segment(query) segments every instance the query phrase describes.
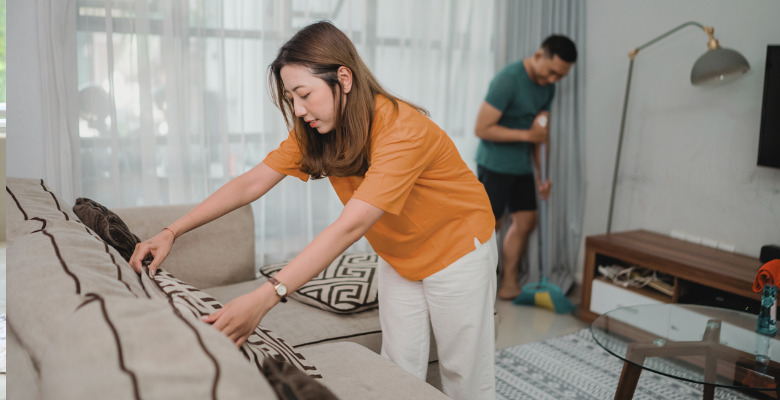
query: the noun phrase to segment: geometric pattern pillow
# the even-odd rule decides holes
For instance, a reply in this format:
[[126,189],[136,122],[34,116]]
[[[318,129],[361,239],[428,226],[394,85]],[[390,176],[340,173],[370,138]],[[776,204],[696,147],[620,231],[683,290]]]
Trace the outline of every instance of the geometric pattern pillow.
[[[146,288],[150,288],[153,296],[165,299],[173,306],[177,314],[194,318],[199,321],[203,317],[211,314],[224,307],[219,301],[202,291],[181,281],[165,270],[159,268],[153,279],[149,278],[148,273],[141,273],[142,282]],[[303,355],[296,351],[281,338],[259,324],[255,330],[240,347],[241,353],[263,373],[262,364],[265,358],[269,357],[277,359],[281,358],[313,378],[322,378],[315,366],[308,362]]]
[[[359,254],[344,254],[340,256],[319,274],[296,291],[288,295],[299,302],[325,310],[340,314],[354,313],[373,309],[378,307],[377,284],[377,273],[378,257],[376,253],[363,253]],[[260,273],[268,278],[272,277],[288,263],[283,263],[261,267]]]

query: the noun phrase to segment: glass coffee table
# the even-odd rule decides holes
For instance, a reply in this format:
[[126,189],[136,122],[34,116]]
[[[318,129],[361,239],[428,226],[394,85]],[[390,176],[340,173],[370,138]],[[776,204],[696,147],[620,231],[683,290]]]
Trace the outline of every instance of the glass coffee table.
[[764,391],[770,391],[780,399],[780,342],[777,338],[755,333],[757,316],[743,312],[706,306],[674,304],[655,304],[619,308],[601,315],[592,323],[591,332],[596,342],[608,352],[625,361],[614,399],[632,399],[642,369],[678,379],[704,385],[703,399],[713,399],[715,387],[720,387]]

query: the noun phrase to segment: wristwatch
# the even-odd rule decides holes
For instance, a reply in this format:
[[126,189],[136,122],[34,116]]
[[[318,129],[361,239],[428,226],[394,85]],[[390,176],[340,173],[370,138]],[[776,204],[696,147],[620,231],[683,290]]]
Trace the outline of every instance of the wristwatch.
[[280,301],[282,302],[286,302],[287,301],[286,297],[288,292],[287,289],[286,285],[282,283],[275,278],[273,277],[272,277],[268,279],[269,281],[273,286],[276,294],[280,297]]

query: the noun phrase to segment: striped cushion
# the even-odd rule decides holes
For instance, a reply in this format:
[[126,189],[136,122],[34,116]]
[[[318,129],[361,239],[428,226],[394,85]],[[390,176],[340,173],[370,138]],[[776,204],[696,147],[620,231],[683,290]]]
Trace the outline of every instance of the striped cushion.
[[50,343],[58,334],[58,329],[77,309],[87,293],[127,297],[132,299],[148,297],[138,277],[116,250],[109,246],[79,221],[67,205],[59,198],[40,180],[8,178],[6,189],[7,193],[7,229],[8,237],[6,278],[10,283],[7,288],[8,322],[33,361],[37,364]]
[[[176,309],[178,314],[183,314],[198,320],[222,308],[222,304],[208,294],[179,280],[163,269],[159,269],[153,280],[149,278],[148,274],[142,274],[142,281],[147,288],[154,288],[149,290],[152,295],[165,299]],[[316,368],[282,339],[260,324],[240,348],[245,357],[262,371],[263,360],[267,357],[281,358],[312,377],[322,378]]]
[[215,329],[186,315],[177,315],[169,305],[156,299],[134,299],[117,296],[103,296],[89,292],[75,313],[58,328],[39,364],[41,380],[40,387],[42,399],[80,400],[89,399],[269,399],[276,398],[273,389],[264,377],[254,368],[250,367],[231,341]]
[[[310,281],[288,296],[298,301],[319,308],[339,314],[353,313],[378,308],[377,287],[377,274],[378,256],[374,253],[363,253],[361,254],[345,254],[340,256],[324,270]],[[261,267],[260,272],[267,277],[272,277],[288,263],[283,263]]]
[[276,398],[275,394],[265,378],[222,333],[159,298],[155,285],[144,284],[120,254],[79,221],[67,205],[40,180],[7,178],[7,280],[15,283],[7,288],[9,311],[8,324],[16,339],[15,347],[26,352],[38,373],[42,398],[73,399],[168,399],[173,398],[216,399]]

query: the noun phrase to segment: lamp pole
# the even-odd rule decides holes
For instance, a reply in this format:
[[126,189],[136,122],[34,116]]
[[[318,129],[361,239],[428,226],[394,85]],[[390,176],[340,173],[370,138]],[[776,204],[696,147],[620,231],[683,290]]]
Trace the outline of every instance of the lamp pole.
[[[685,27],[693,25],[703,29],[710,37],[710,41],[715,40],[712,35],[713,31],[711,27],[706,27],[699,23],[693,21],[689,21],[680,25],[657,37],[638,47],[631,50],[628,54],[630,60],[622,113],[617,152],[613,174],[609,207],[609,213],[607,227],[607,233],[611,233],[617,178],[619,170],[625,126],[628,102],[629,98],[634,60],[639,51],[650,46]],[[717,41],[714,45],[717,46]]]

